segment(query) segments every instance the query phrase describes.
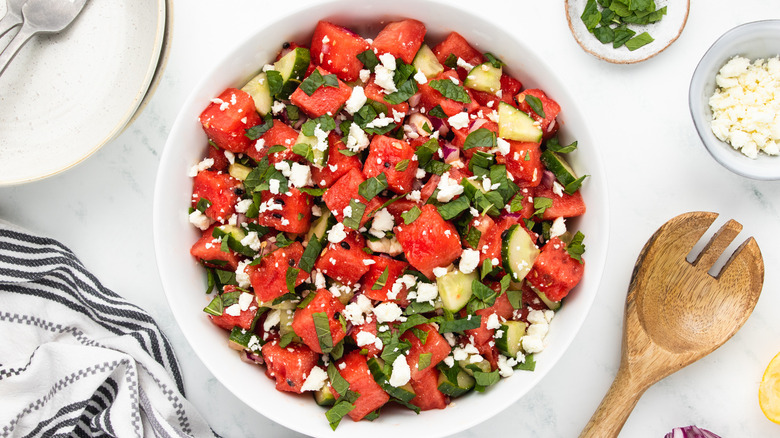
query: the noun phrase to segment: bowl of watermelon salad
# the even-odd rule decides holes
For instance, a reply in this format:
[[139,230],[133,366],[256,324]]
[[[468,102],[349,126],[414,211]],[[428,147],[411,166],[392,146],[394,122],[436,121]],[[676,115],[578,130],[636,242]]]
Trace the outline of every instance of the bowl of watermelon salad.
[[[280,20],[241,44],[210,73],[187,100],[172,130],[162,158],[155,197],[154,222],[157,257],[164,288],[175,317],[198,356],[226,387],[258,412],[286,426],[310,435],[351,434],[395,435],[406,432],[445,436],[483,421],[527,393],[556,362],[573,339],[593,301],[604,264],[608,225],[606,186],[599,157],[582,118],[565,89],[534,52],[513,37],[454,7],[426,2],[380,6],[347,1],[318,6]],[[473,28],[492,29],[490,38],[468,31]]]

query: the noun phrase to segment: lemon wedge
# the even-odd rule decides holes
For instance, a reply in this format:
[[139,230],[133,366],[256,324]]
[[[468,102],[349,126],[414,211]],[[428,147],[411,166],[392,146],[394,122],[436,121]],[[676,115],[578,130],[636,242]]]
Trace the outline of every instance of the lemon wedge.
[[771,360],[764,373],[758,392],[759,404],[765,416],[772,422],[780,424],[780,352]]

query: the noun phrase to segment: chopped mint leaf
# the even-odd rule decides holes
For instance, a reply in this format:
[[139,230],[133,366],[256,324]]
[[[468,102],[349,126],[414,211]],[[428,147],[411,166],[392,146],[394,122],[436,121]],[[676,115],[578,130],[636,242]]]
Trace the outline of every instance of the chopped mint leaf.
[[358,230],[360,228],[360,224],[366,208],[366,205],[352,198],[349,205],[351,208],[351,215],[348,217],[345,215],[342,222],[345,226],[354,230]]
[[251,140],[256,140],[260,138],[264,133],[273,127],[274,122],[270,114],[267,114],[264,118],[264,122],[263,124],[252,127],[245,130],[245,136]]
[[329,353],[333,347],[333,340],[330,328],[330,322],[326,312],[313,312],[312,316],[314,323],[316,332],[321,350],[325,354]]
[[305,92],[308,96],[312,96],[316,90],[323,86],[339,88],[338,80],[335,74],[328,74],[323,76],[316,68],[308,77],[303,80],[299,86],[300,89]]
[[367,70],[373,71],[374,69],[380,62],[376,54],[370,49],[369,49],[356,55],[357,59],[358,58]]
[[524,97],[525,100],[536,114],[544,119],[546,117],[541,100],[537,97],[529,94],[526,94]]
[[376,197],[381,192],[388,188],[387,178],[385,174],[381,173],[376,177],[372,177],[367,179],[359,185],[358,194],[369,201]]
[[387,282],[389,274],[389,266],[387,266],[382,273],[377,279],[374,283],[371,289],[372,290],[380,290],[384,288]]
[[281,92],[284,81],[280,72],[274,70],[270,70],[266,72],[266,76],[271,96],[275,96]]
[[496,133],[486,128],[479,128],[468,134],[464,142],[463,149],[465,150],[477,147],[484,147],[491,148],[496,146],[497,142]]
[[435,117],[442,119],[444,119],[448,118],[447,114],[445,113],[440,105],[437,105],[428,112],[429,115]]
[[417,206],[413,206],[411,209],[401,214],[405,224],[408,225],[415,221],[420,215],[421,214],[421,210]]
[[441,93],[446,98],[463,103],[470,103],[471,99],[465,89],[461,86],[454,83],[448,79],[440,79],[438,80],[434,80],[430,82],[430,86]]
[[641,47],[654,41],[654,39],[646,32],[644,32],[635,36],[626,42],[625,45],[631,52],[638,49]]
[[395,167],[395,170],[399,172],[403,172],[407,170],[410,161],[409,159],[405,159],[398,162]]
[[573,258],[581,263],[583,263],[581,256],[585,251],[585,246],[583,243],[584,238],[584,234],[578,231],[566,247],[568,254]]
[[307,120],[301,127],[301,131],[304,135],[309,136],[314,136],[314,133],[317,126],[323,131],[326,132],[330,131],[336,128],[336,123],[332,116],[326,114],[319,117],[312,119]]

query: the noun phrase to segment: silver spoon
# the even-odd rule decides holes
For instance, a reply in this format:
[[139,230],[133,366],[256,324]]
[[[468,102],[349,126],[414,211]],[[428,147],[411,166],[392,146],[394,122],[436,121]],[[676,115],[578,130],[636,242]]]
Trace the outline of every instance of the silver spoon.
[[22,24],[22,8],[27,0],[6,0],[6,14],[0,21],[0,37],[1,37],[10,30],[18,25]]
[[55,33],[64,30],[78,16],[87,0],[27,0],[21,9],[24,21],[19,32],[0,55],[0,75],[24,44],[33,36],[39,33]]

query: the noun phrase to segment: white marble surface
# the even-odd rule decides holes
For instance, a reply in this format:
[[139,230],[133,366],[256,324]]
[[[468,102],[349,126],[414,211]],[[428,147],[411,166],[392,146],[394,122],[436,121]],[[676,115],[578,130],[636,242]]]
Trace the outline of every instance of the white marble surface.
[[[618,368],[624,298],[635,258],[646,240],[664,221],[684,211],[703,210],[720,212],[723,218],[735,218],[746,227],[741,237],[754,235],[762,249],[767,267],[763,294],[754,313],[740,332],[716,352],[648,389],[620,434],[624,437],[661,437],[675,426],[695,424],[727,437],[780,437],[780,427],[764,418],[757,403],[757,387],[767,362],[780,350],[780,328],[777,266],[780,262],[775,228],[780,224],[780,182],[753,182],[728,172],[711,159],[700,143],[688,113],[687,94],[689,79],[700,57],[717,37],[737,24],[780,16],[780,4],[772,0],[693,0],[688,24],[680,39],[661,55],[638,65],[622,66],[607,64],[583,52],[569,33],[561,0],[482,0],[462,4],[530,42],[572,88],[592,124],[592,133],[603,154],[610,185],[612,231],[607,266],[596,303],[572,346],[549,374],[529,394],[482,425],[458,435],[464,437],[511,434],[520,437],[576,437],[597,406]],[[188,396],[217,432],[226,437],[251,436],[300,436],[255,413],[223,388],[194,355],[171,316],[155,265],[151,225],[151,207],[156,168],[169,130],[181,102],[222,51],[289,9],[285,2],[187,0],[175,3],[173,51],[161,84],[146,110],[124,133],[84,163],[63,174],[28,185],[0,189],[0,217],[58,239],[71,247],[104,284],[151,312],[173,342],[184,373]],[[296,7],[314,2],[298,1]]]

